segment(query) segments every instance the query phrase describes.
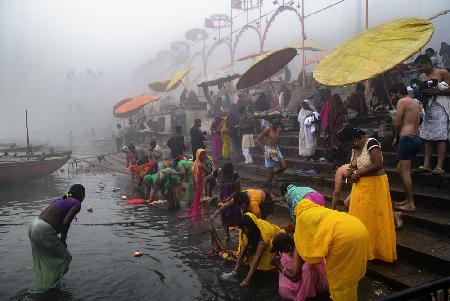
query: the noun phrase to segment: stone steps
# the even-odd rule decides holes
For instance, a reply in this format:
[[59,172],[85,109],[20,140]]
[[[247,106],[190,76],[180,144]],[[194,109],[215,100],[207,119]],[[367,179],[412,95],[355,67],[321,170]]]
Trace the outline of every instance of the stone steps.
[[[369,263],[367,273],[370,278],[381,281],[396,289],[401,289],[406,287],[410,287],[436,279],[444,275],[448,275],[450,268],[450,239],[449,235],[442,235],[442,233],[449,233],[448,231],[435,233],[435,232],[424,230],[414,224],[405,223],[404,228],[397,231],[397,249],[399,260],[392,264],[389,264],[378,261],[373,261]],[[247,174],[245,171],[242,175],[242,186],[247,187],[254,187],[262,184],[264,180],[263,176],[259,175]],[[276,203],[277,207],[277,216],[281,216],[278,221],[279,224],[285,224],[291,222],[286,204],[282,203]],[[327,198],[330,203],[330,195],[325,192]],[[344,206],[340,206],[338,210],[345,210]]]

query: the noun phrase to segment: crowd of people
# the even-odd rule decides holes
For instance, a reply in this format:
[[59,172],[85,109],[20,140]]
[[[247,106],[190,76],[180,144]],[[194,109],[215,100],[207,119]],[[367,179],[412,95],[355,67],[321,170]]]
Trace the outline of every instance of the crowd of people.
[[[389,263],[397,260],[396,241],[396,228],[403,226],[400,211],[415,211],[411,174],[411,163],[424,144],[425,153],[423,165],[419,167],[418,172],[429,172],[435,175],[443,174],[446,145],[450,132],[450,71],[434,67],[431,50],[415,59],[414,66],[420,73],[419,80],[432,84],[419,91],[421,99],[414,98],[404,83],[396,82],[389,88],[389,96],[396,108],[394,144],[397,148],[398,172],[404,186],[406,199],[393,205],[390,194],[389,182],[383,163],[382,145],[377,139],[368,137],[363,130],[347,125],[350,119],[367,117],[369,110],[365,96],[365,87],[361,82],[344,102],[339,95],[324,87],[316,89],[316,94],[301,102],[298,113],[299,131],[299,155],[312,159],[317,152],[317,140],[319,133],[323,134],[330,161],[334,162],[339,153],[351,152],[351,160],[337,169],[331,208],[327,208],[324,195],[312,188],[290,184],[282,185],[280,191],[289,208],[294,226],[285,228],[267,221],[273,211],[272,179],[285,171],[287,167],[280,144],[281,122],[275,119],[259,129],[253,110],[267,107],[267,96],[263,92],[254,107],[241,95],[237,104],[230,104],[230,111],[224,114],[217,112],[211,127],[211,156],[206,150],[206,132],[202,131],[201,119],[196,119],[190,131],[192,160],[188,159],[182,128],[178,125],[167,143],[172,159],[164,162],[162,148],[153,139],[146,148],[130,144],[125,148],[126,164],[136,182],[136,188],[151,203],[159,196],[168,201],[169,208],[179,208],[181,200],[186,200],[190,220],[204,220],[208,217],[203,207],[217,201],[218,209],[209,217],[212,223],[220,214],[227,248],[231,242],[230,227],[239,228],[235,265],[232,271],[222,275],[223,279],[237,277],[244,265],[249,269],[238,286],[248,287],[257,271],[276,270],[279,274],[279,293],[283,298],[300,301],[328,291],[332,300],[341,301],[357,300],[358,281],[365,275],[367,262],[374,259]],[[85,194],[82,185],[74,185],[66,195],[56,200],[31,223],[29,235],[32,245],[35,270],[35,278],[32,285],[32,292],[43,292],[57,285],[68,268],[71,258],[65,242],[71,221],[80,210]],[[256,146],[263,148],[267,177],[264,187],[242,188],[239,174],[230,160],[236,152],[244,156],[246,164],[253,164],[251,149]],[[349,213],[336,210],[341,196],[341,188],[344,180],[352,183],[351,193],[344,201]],[[434,145],[437,149],[438,160],[435,169],[430,165]],[[284,97],[289,94],[287,86],[282,86]],[[225,160],[220,167],[215,164],[220,160]]]

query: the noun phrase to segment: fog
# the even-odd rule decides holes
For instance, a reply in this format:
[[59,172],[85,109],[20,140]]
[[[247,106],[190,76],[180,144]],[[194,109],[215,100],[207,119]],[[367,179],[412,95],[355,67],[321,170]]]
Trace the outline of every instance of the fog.
[[[212,14],[230,14],[230,0],[174,0],[168,1],[140,0],[0,0],[0,142],[20,140],[24,144],[25,130],[25,109],[28,110],[31,140],[65,144],[70,130],[82,138],[92,127],[105,135],[113,129],[112,105],[124,98],[151,92],[146,84],[152,80],[166,79],[180,66],[162,65],[155,57],[158,52],[169,49],[172,41],[185,40],[184,35],[189,28],[202,28],[206,17]],[[305,34],[330,49],[364,29],[364,1],[346,0],[337,5],[305,19]],[[369,0],[369,27],[391,19],[406,16],[426,17],[450,7],[449,0],[375,0]],[[297,15],[288,12],[280,14],[270,28],[264,50],[282,47],[286,44],[299,39],[301,30]],[[450,42],[450,14],[434,19],[435,33],[428,46],[438,50],[441,41]],[[258,39],[254,32],[246,31],[241,37],[236,50],[236,57],[258,50]],[[211,53],[207,72],[230,62],[228,48],[222,44]],[[306,16],[339,0],[334,0],[305,0],[305,12]],[[277,4],[266,0],[262,9],[263,15],[275,9],[282,1]],[[248,16],[244,14],[234,20],[233,31],[244,25]],[[193,74],[202,74],[201,59],[192,60]],[[203,48],[203,43],[190,43],[190,55]],[[211,46],[218,38],[218,32],[213,32],[205,45]],[[297,73],[301,61],[296,57],[290,67]],[[248,17],[250,21],[258,18],[260,10],[252,10]],[[236,71],[243,71],[249,61],[235,65]],[[230,33],[230,28],[223,28],[221,32],[222,38]],[[261,19],[261,26],[265,27],[270,15]],[[180,91],[175,91],[171,96],[176,100]],[[297,0],[292,7],[297,8]],[[235,16],[241,12],[234,10]]]

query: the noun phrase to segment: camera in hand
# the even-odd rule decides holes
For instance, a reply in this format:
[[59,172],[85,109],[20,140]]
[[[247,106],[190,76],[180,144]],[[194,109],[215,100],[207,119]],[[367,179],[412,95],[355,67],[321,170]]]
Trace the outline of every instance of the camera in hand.
[[427,89],[436,88],[438,84],[438,80],[434,79],[423,81],[422,81],[418,79],[412,79],[410,82],[410,87],[412,88],[414,97],[418,100],[423,103],[424,107],[427,105],[429,96],[425,95],[424,95],[423,91]]

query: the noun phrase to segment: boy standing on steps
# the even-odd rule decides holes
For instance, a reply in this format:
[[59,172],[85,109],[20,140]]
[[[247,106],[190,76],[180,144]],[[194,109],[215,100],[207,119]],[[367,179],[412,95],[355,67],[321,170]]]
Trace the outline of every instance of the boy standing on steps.
[[406,200],[395,205],[396,208],[408,212],[414,212],[415,210],[414,200],[412,188],[411,169],[411,160],[417,155],[421,148],[422,140],[419,135],[419,128],[421,107],[418,101],[408,96],[407,89],[403,83],[397,83],[391,87],[390,91],[391,95],[398,98],[397,109],[395,120],[395,133],[394,144],[397,148],[397,157],[398,161],[397,170],[401,178],[406,195]]

